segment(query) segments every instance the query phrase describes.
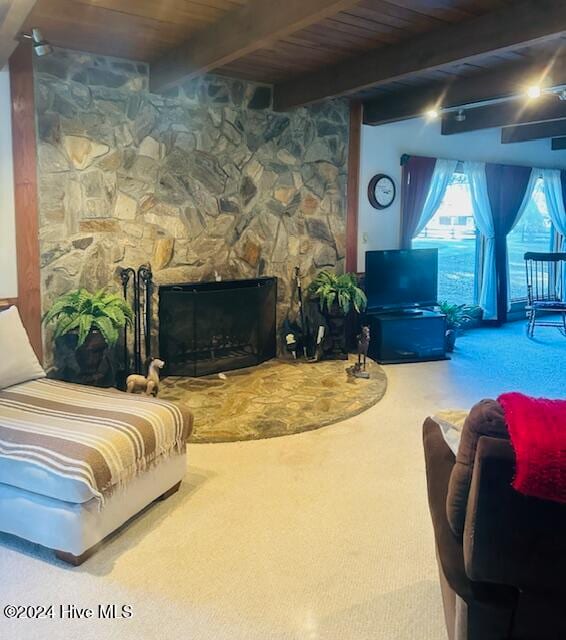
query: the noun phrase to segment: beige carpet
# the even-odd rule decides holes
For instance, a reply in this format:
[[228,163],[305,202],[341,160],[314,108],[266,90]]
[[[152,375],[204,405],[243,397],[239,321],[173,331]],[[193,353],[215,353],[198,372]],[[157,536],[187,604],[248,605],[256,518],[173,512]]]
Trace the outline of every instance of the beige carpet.
[[452,361],[386,367],[389,388],[383,400],[360,416],[326,428],[287,437],[238,443],[191,446],[187,477],[179,494],[147,511],[78,571],[55,562],[50,554],[6,535],[0,535],[0,604],[73,604],[93,607],[100,603],[132,604],[134,618],[115,621],[7,620],[0,615],[0,638],[19,640],[151,640],[160,639],[213,640],[445,640],[430,520],[427,507],[421,436],[422,417],[444,407],[469,407],[477,398],[515,389],[533,393],[563,395],[566,339],[542,329],[537,345],[526,340],[522,324],[465,335]]
[[315,363],[296,361],[271,360],[258,366],[229,372],[222,379],[218,375],[198,378],[176,377],[165,378],[161,383],[159,397],[187,406],[193,413],[195,420],[191,441],[200,443],[240,441],[288,435],[319,428],[356,415],[377,403],[386,392],[387,379],[383,369],[370,359],[367,364],[368,379],[357,378],[345,373],[358,359],[350,355],[350,362],[329,360]]

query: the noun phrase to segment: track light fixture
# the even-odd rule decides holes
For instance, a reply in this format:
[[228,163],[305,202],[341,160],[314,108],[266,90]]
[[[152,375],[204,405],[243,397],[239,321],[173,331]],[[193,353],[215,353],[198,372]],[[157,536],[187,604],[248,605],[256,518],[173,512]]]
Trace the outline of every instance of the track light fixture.
[[459,109],[457,113],[454,118],[456,122],[464,122],[466,119],[466,114],[464,110],[465,109]]
[[23,39],[27,39],[32,40],[32,44],[35,54],[39,57],[47,56],[53,52],[53,47],[48,41],[44,39],[42,34],[39,28],[32,28],[31,33],[22,33],[21,36]]
[[[553,87],[548,86],[543,82],[537,84],[535,79],[531,79],[532,84],[529,85],[525,83],[520,93],[510,96],[485,102],[493,104],[503,102],[508,100],[520,98],[532,100],[536,100],[545,96],[555,96],[561,101],[566,102],[566,85],[556,85]],[[448,106],[443,108],[439,100],[435,105],[430,107],[422,112],[422,117],[427,121],[431,122],[440,118],[443,113],[457,123],[462,123],[466,121],[467,117],[467,110],[476,108],[477,104],[466,105],[461,107],[457,106]]]

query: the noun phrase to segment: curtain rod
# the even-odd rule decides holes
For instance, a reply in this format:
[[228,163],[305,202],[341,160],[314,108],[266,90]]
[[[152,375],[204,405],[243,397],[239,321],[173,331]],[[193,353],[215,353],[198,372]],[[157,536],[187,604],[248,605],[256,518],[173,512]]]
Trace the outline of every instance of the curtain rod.
[[[452,160],[455,158],[441,158],[430,156],[423,156],[415,154],[402,154],[400,158],[400,165],[402,166],[406,164],[411,157],[419,158],[431,158],[436,160],[441,159],[448,159]],[[502,162],[495,162],[481,161],[487,164],[516,167],[527,167],[537,171],[541,171],[544,169],[541,167],[529,165],[517,165],[512,163]],[[465,161],[457,160],[458,164],[456,170],[462,171],[463,165]],[[566,171],[566,169],[555,167],[550,169],[556,170]]]

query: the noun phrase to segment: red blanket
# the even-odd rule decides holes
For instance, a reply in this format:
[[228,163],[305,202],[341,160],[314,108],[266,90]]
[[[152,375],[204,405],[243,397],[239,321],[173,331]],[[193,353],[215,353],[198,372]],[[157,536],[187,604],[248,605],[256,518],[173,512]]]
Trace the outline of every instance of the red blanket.
[[497,398],[505,412],[505,416],[516,457],[516,474],[512,486],[518,491],[529,496],[566,503],[566,400],[553,400],[532,398],[519,393],[506,393]]

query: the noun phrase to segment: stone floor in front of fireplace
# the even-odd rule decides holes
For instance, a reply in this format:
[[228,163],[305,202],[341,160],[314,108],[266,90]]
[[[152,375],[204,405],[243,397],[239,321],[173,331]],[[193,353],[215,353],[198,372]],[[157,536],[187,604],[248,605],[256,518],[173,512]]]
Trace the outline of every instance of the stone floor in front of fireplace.
[[218,374],[200,378],[168,377],[162,380],[159,397],[189,407],[196,419],[191,441],[197,443],[226,442],[259,439],[293,434],[314,429],[340,421],[358,414],[375,404],[382,398],[386,390],[387,380],[383,369],[373,361],[368,361],[369,379],[353,378],[346,373],[346,368],[354,363],[354,356],[350,356],[350,362],[329,360],[315,363],[296,361],[272,360],[254,367],[227,372],[221,378]]

